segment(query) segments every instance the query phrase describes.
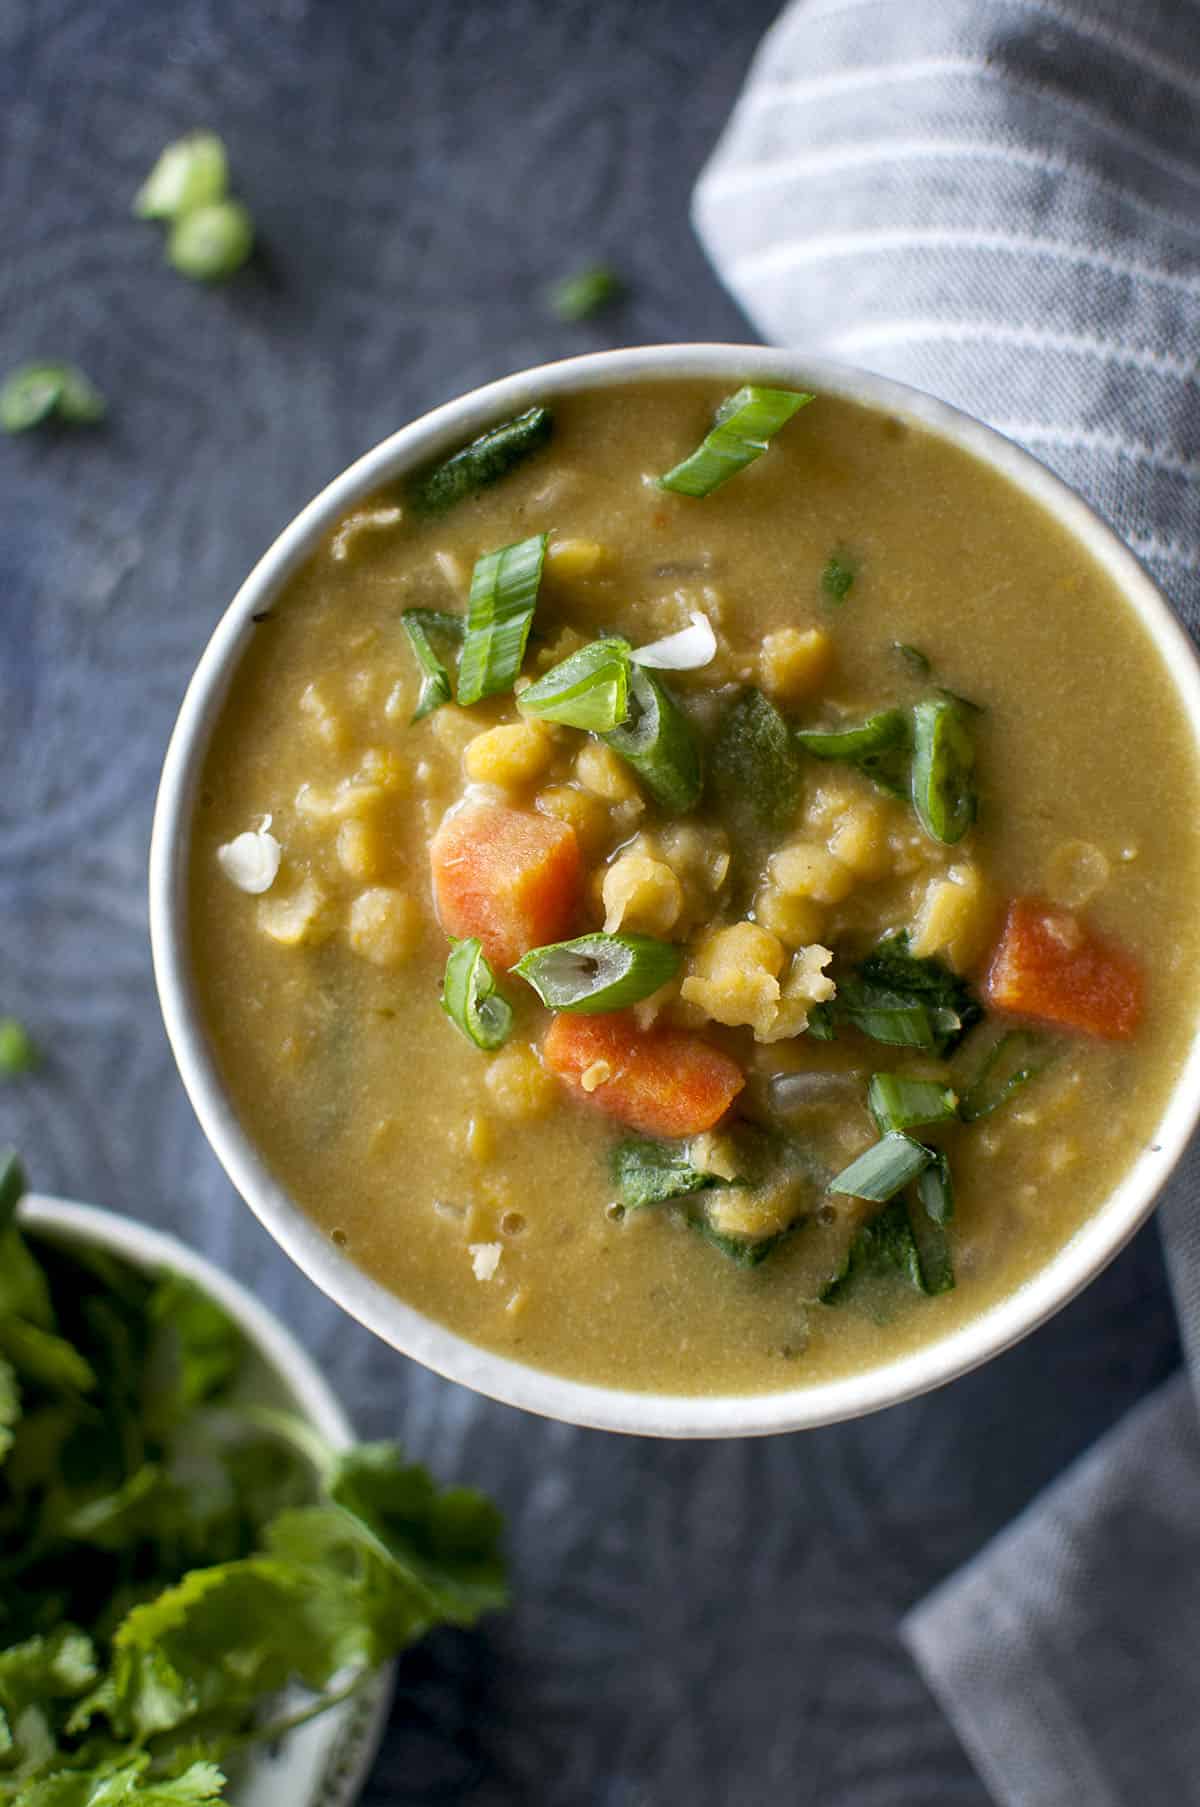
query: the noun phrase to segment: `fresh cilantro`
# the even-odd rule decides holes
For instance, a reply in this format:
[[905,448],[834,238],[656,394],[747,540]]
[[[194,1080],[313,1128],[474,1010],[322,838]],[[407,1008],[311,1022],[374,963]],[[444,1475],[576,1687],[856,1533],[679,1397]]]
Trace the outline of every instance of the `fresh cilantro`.
[[[498,1512],[481,1496],[461,1487],[441,1491],[391,1443],[334,1452],[306,1421],[280,1409],[241,1403],[239,1387],[246,1354],[240,1332],[213,1300],[177,1275],[150,1276],[99,1250],[25,1239],[15,1214],[24,1179],[15,1155],[0,1160],[0,1801],[27,1807],[203,1807],[224,1797],[223,1761],[255,1739],[273,1739],[362,1686],[373,1667],[438,1624],[468,1625],[507,1599]],[[308,1691],[291,1717],[271,1717],[272,1698],[299,1686]]]

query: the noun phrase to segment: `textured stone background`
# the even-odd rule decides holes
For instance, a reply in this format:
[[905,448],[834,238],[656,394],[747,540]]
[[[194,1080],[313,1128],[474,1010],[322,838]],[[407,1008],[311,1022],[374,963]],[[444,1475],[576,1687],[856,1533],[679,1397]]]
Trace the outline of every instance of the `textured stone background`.
[[[478,1399],[409,1365],[340,1315],[285,1260],[234,1196],[191,1118],[159,1025],[147,950],[144,874],[154,784],[173,715],[196,656],[239,579],[295,510],[353,456],[425,406],[525,363],[610,343],[747,335],[691,242],[686,199],[776,0],[468,0],[275,0],[0,0],[0,368],[34,354],[77,358],[112,397],[112,422],[98,435],[0,442],[0,1008],[27,1019],[51,1056],[40,1074],[0,1093],[0,1135],[21,1145],[38,1186],[125,1209],[181,1233],[237,1272],[298,1328],[370,1435],[396,1434],[444,1477],[467,1477],[496,1492],[510,1513],[517,1605],[477,1636],[441,1634],[406,1659],[389,1736],[365,1798],[368,1804],[454,1802],[469,1807],[774,1807],[983,1807],[985,1794],[895,1637],[900,1612],[980,1543],[1178,1359],[1154,1232],[1146,1232],[1087,1295],[1019,1349],[944,1392],[861,1423],[769,1442],[661,1446],[550,1425]],[[163,142],[196,123],[221,130],[268,247],[262,266],[214,293],[187,285],[162,266],[157,232],[130,219],[127,201]],[[597,324],[565,328],[545,316],[540,286],[595,254],[627,273],[631,299]]]

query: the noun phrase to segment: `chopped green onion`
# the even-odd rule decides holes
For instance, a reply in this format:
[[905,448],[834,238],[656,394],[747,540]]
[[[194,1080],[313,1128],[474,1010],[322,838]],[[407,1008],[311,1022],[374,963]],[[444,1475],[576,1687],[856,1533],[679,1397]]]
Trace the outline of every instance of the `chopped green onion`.
[[628,1211],[636,1210],[724,1183],[714,1175],[699,1170],[692,1165],[682,1147],[639,1138],[629,1138],[618,1144],[611,1155],[612,1173],[623,1205]]
[[416,708],[410,721],[415,724],[437,708],[451,700],[452,692],[449,673],[432,646],[429,635],[438,634],[461,642],[466,631],[463,616],[441,611],[416,608],[404,611],[400,622],[423,674]]
[[606,733],[624,723],[629,713],[629,643],[612,637],[591,643],[549,670],[544,676],[520,694],[516,702],[521,713],[594,733]]
[[503,1045],[511,1029],[513,1016],[512,1007],[497,988],[495,976],[478,939],[472,938],[455,943],[447,960],[441,1002],[443,1010],[468,1041],[481,1050],[492,1051]]
[[614,270],[604,265],[594,265],[581,270],[555,283],[548,292],[549,303],[554,313],[563,321],[572,323],[584,320],[620,298],[624,292],[624,284]]
[[909,717],[905,711],[894,709],[875,714],[856,727],[832,731],[797,730],[795,738],[804,751],[814,758],[850,764],[861,770],[890,794],[903,796],[907,791],[910,739]]
[[916,647],[907,643],[894,641],[891,646],[904,660],[915,675],[927,679],[932,673],[932,663],[926,654]]
[[951,1219],[954,1209],[954,1190],[948,1160],[944,1152],[931,1149],[932,1163],[917,1177],[916,1186],[917,1196],[925,1212],[936,1224],[943,1225]]
[[840,606],[853,587],[857,569],[846,554],[834,552],[828,560],[821,573],[820,586],[824,595],[831,604]]
[[703,771],[698,739],[687,716],[655,673],[632,664],[629,673],[629,719],[602,738],[629,764],[661,809],[672,815],[686,813],[698,802],[703,786]]
[[23,1024],[16,1018],[9,1016],[0,1019],[0,1079],[13,1078],[33,1070],[40,1062],[39,1050]]
[[598,931],[573,940],[536,948],[525,954],[513,970],[528,982],[548,1009],[581,1014],[599,1014],[626,1008],[649,996],[677,974],[683,956],[679,947],[647,936],[635,934],[608,934]]
[[952,1119],[958,1116],[958,1096],[952,1089],[934,1081],[908,1079],[897,1074],[877,1073],[872,1075],[868,1087],[868,1105],[881,1134]]
[[831,1181],[829,1189],[834,1192],[881,1203],[889,1200],[929,1166],[933,1158],[929,1150],[910,1137],[898,1132],[891,1132],[854,1161]]
[[977,800],[971,777],[975,758],[973,740],[960,702],[943,698],[919,702],[913,710],[914,747],[911,778],[913,807],[927,833],[942,844],[953,845],[963,837],[976,818]]
[[228,188],[228,163],[223,141],[210,131],[195,131],[168,145],[162,152],[133,202],[133,213],[140,218],[171,221],[194,209],[224,199]]
[[[1058,1057],[1058,1050],[1047,1047],[1042,1039],[1031,1031],[1015,1030],[1002,1035],[991,1048],[963,1097],[961,1113],[964,1122],[971,1123],[989,1115],[1009,1100],[1016,1091],[1043,1071]],[[1041,1051],[1041,1059],[1025,1058]]]
[[842,1304],[859,1281],[898,1273],[905,1277],[916,1290],[924,1290],[919,1256],[904,1199],[896,1198],[877,1216],[861,1225],[854,1236],[841,1269],[820,1294],[820,1303],[834,1306]]
[[241,202],[228,198],[191,209],[174,220],[167,237],[166,256],[168,263],[179,273],[193,280],[206,282],[219,281],[231,276],[246,263],[254,247],[255,231],[252,216]]
[[917,1285],[926,1295],[934,1296],[954,1289],[955,1279],[948,1237],[944,1227],[944,1219],[935,1217],[925,1206],[920,1191],[922,1181],[936,1170],[936,1165],[931,1167],[917,1180],[918,1200],[907,1200],[907,1218],[917,1257]]
[[725,712],[718,727],[711,756],[713,782],[723,809],[735,819],[748,817],[757,829],[775,836],[786,831],[793,821],[799,800],[801,769],[793,738],[782,715],[760,691],[751,688],[736,699]]
[[487,696],[510,690],[521,668],[538,594],[548,534],[543,533],[480,556],[474,565],[469,597],[465,639],[458,672],[457,702],[466,707]]
[[815,399],[813,394],[746,385],[725,400],[718,410],[713,427],[697,449],[687,458],[657,480],[661,488],[694,497],[705,497],[755,460],[766,450],[770,440],[800,409]]
[[702,1236],[709,1244],[738,1265],[747,1268],[756,1268],[783,1243],[795,1234],[803,1220],[799,1219],[781,1230],[765,1236],[754,1238],[733,1235],[717,1230],[702,1211],[687,1213],[687,1224]]
[[0,428],[15,435],[55,419],[72,425],[93,424],[103,419],[107,409],[104,398],[81,370],[66,363],[30,363],[11,372],[0,387]]
[[444,461],[416,477],[407,485],[407,498],[416,513],[438,515],[504,477],[550,439],[553,419],[546,407],[534,406],[515,418],[491,428]]

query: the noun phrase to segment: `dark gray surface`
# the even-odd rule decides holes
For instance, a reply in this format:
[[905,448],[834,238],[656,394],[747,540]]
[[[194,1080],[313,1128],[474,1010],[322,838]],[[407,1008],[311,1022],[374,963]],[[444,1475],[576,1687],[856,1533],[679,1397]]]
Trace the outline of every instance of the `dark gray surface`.
[[[202,0],[176,5],[0,2],[0,367],[34,354],[77,357],[112,395],[112,423],[95,437],[0,442],[0,1008],[25,1016],[52,1054],[42,1074],[0,1094],[0,1135],[22,1145],[38,1186],[128,1209],[205,1247],[277,1306],[325,1364],[366,1433],[398,1435],[442,1476],[472,1479],[500,1496],[511,1518],[517,1605],[475,1636],[442,1634],[405,1659],[393,1725],[365,1801],[689,1807],[795,1802],[867,1807],[981,1807],[987,1798],[895,1636],[900,1612],[969,1553],[1178,1359],[1156,1241],[1148,1231],[1088,1294],[1024,1346],[942,1393],[857,1424],[771,1442],[664,1446],[555,1427],[481,1401],[412,1367],[345,1319],[292,1269],[232,1194],[191,1117],[159,1026],[146,945],[144,867],[154,784],[175,708],[199,649],[240,577],[292,512],[354,455],[423,407],[524,363],[608,343],[748,335],[694,248],[685,213],[691,181],[722,122],[775,0],[706,7],[670,0],[318,5]],[[192,288],[162,267],[157,232],[128,218],[128,198],[164,140],[199,122],[222,130],[269,247],[269,262],[219,292]],[[629,275],[631,300],[600,324],[566,329],[545,318],[540,285],[592,255],[608,255]]]

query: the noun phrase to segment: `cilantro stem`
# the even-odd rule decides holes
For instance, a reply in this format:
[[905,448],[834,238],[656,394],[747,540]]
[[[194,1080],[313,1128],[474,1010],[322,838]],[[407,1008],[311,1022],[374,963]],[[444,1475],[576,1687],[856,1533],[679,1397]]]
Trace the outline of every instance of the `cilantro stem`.
[[313,1466],[324,1484],[332,1472],[336,1454],[326,1440],[312,1425],[295,1413],[279,1408],[260,1404],[246,1403],[229,1408],[230,1416],[290,1444]]
[[233,1736],[223,1747],[221,1760],[225,1761],[232,1752],[258,1744],[272,1744],[351,1698],[362,1690],[377,1672],[375,1666],[357,1670],[349,1683],[331,1692],[324,1692],[307,1706],[293,1713]]

